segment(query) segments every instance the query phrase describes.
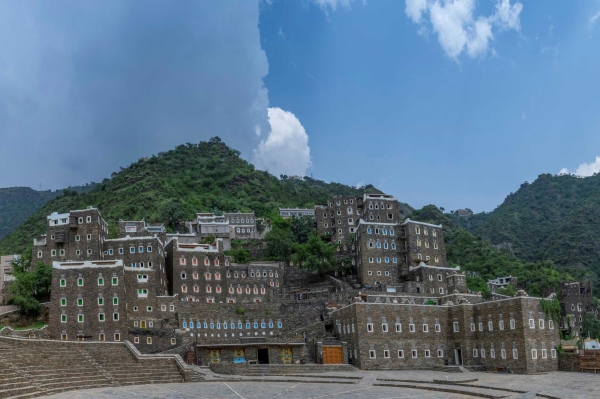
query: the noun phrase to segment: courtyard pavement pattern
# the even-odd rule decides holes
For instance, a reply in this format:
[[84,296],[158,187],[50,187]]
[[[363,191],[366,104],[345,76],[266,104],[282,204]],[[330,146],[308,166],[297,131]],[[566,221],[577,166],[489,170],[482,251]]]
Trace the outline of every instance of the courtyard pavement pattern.
[[[477,397],[521,399],[541,398],[536,393],[547,395],[553,398],[568,399],[574,398],[585,399],[600,398],[600,376],[591,373],[559,372],[535,375],[515,375],[477,372],[461,373],[449,373],[419,370],[403,371],[360,371],[354,372],[255,377],[231,376],[218,376],[206,370],[206,381],[195,383],[148,385],[102,388],[65,392],[44,398],[90,399],[125,398],[142,399],[177,398],[238,399],[278,398],[301,399],[437,399],[472,399]],[[421,388],[429,387],[467,391],[472,395],[432,391],[412,388],[380,386],[376,384],[417,385]],[[434,380],[458,381],[475,379],[479,380],[466,385],[443,385],[430,383]],[[482,387],[491,387],[523,391],[527,393],[518,393],[501,390],[490,390]],[[387,379],[423,381],[422,385],[410,382],[383,381]]]

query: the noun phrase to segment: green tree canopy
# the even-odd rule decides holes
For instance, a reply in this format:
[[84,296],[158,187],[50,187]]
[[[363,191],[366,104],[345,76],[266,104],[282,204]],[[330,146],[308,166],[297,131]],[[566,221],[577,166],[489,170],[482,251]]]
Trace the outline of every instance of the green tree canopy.
[[32,269],[31,249],[12,263],[14,280],[9,282],[8,287],[7,304],[18,306],[20,313],[27,316],[39,316],[40,308],[39,298],[46,297],[50,294],[52,269],[50,266],[43,263],[39,263]]

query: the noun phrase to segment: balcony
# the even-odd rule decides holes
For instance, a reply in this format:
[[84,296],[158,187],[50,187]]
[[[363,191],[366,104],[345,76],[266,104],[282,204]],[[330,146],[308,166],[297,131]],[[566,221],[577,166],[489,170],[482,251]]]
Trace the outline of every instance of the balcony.
[[35,238],[34,241],[34,246],[42,246],[46,245],[46,238]]

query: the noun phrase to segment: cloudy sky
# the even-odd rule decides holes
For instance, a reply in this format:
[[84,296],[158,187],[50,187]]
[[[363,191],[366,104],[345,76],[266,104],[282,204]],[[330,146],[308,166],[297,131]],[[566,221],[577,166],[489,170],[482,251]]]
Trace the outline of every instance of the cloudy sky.
[[102,179],[139,158],[189,142],[199,142],[217,134],[257,166],[275,174],[304,175],[355,185],[371,183],[415,207],[433,203],[448,209],[469,207],[477,211],[491,210],[524,181],[533,181],[540,173],[574,173],[585,176],[600,171],[600,1],[466,0],[329,0],[151,1],[0,1],[0,187],[23,186],[58,188]]

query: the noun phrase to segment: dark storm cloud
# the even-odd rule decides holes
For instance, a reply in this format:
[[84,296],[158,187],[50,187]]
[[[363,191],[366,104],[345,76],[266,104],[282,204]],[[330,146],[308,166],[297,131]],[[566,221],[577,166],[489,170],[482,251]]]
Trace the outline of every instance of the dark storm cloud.
[[0,160],[0,186],[25,185],[53,188],[94,180],[98,181],[141,157],[187,142],[197,142],[217,134],[248,156],[257,143],[255,127],[268,131],[267,117],[268,95],[262,80],[268,71],[267,59],[260,47],[258,1],[189,1],[147,2],[118,0],[111,2],[51,2],[0,2]]

